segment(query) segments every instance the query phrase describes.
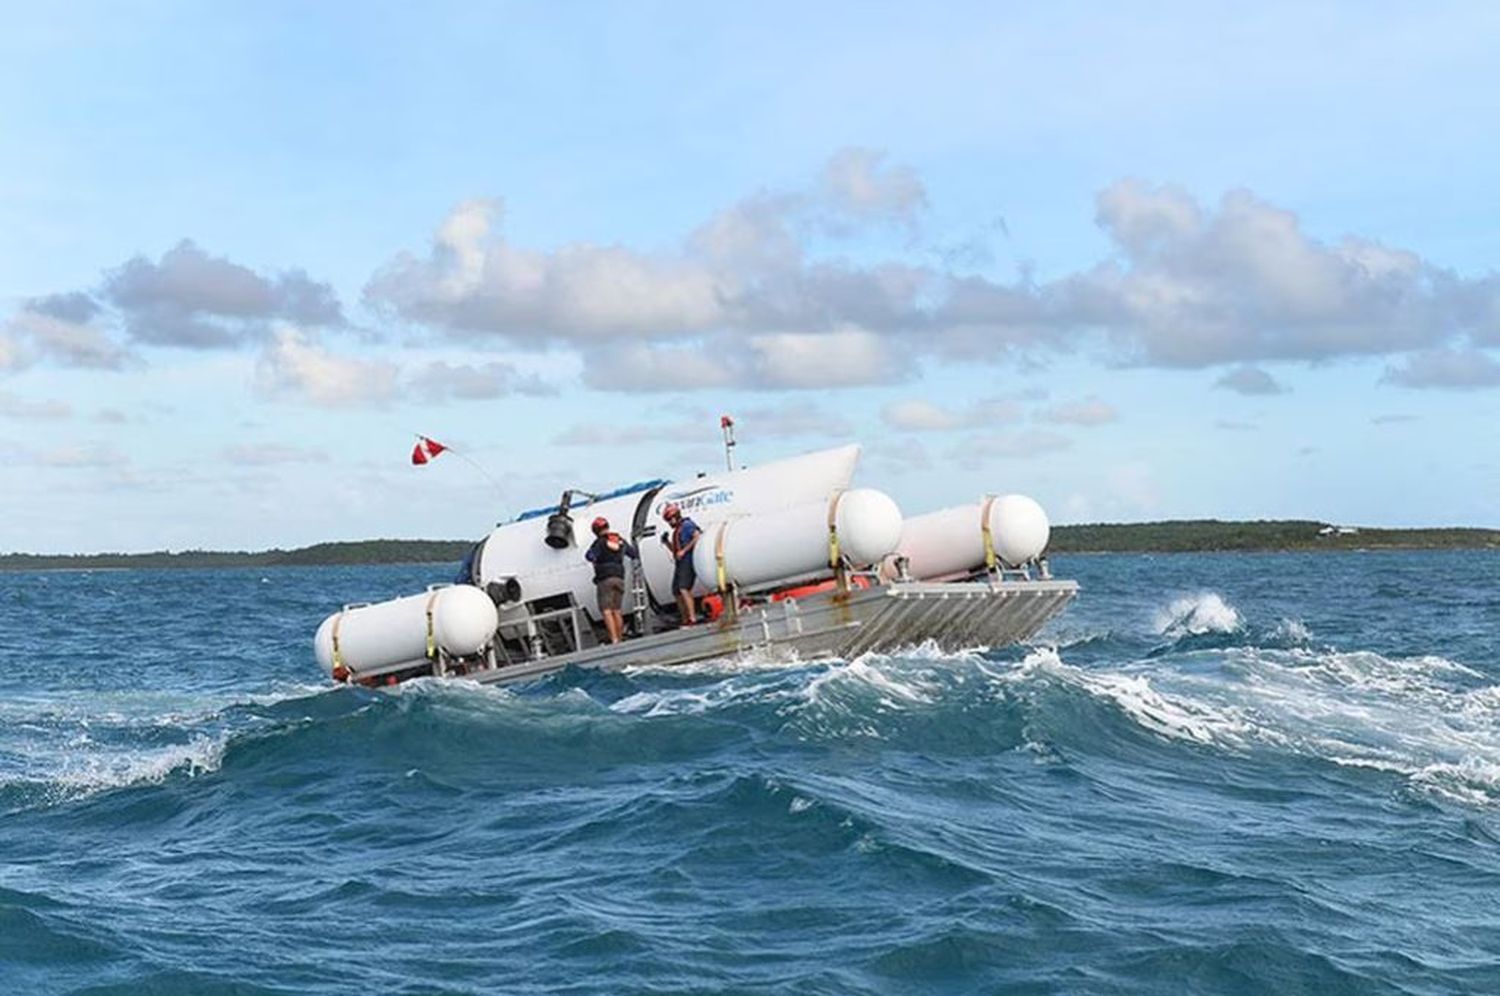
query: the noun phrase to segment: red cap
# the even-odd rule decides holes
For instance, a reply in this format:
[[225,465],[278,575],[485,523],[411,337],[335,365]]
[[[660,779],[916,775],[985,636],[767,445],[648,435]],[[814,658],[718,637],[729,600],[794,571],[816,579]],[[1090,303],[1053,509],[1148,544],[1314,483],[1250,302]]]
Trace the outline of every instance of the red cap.
[[595,534],[599,533],[609,528],[608,520],[601,516],[595,518],[592,523],[592,529]]
[[734,426],[734,420],[728,414],[721,416],[721,428],[728,428]]

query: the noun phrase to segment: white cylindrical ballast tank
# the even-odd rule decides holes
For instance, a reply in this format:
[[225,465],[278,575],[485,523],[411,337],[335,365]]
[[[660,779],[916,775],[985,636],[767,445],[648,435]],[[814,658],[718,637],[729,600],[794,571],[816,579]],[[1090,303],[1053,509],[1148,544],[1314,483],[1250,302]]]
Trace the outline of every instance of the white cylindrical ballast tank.
[[837,492],[829,501],[804,505],[783,511],[728,519],[707,528],[692,552],[700,591],[711,591],[735,583],[744,591],[832,574],[830,539],[836,537],[838,554],[859,569],[878,563],[897,548],[902,532],[902,515],[895,501],[881,491],[863,488]]
[[[942,510],[906,519],[896,555],[908,559],[908,574],[918,580],[934,580],[972,573],[986,566],[985,524],[989,526],[990,540],[997,562],[1007,568],[1018,568],[1044,553],[1050,537],[1050,525],[1045,512],[1036,501],[1023,495],[990,496],[980,502]],[[891,578],[895,573],[893,558],[884,565],[883,574]]]
[[325,619],[315,635],[315,654],[323,669],[331,674],[339,663],[358,678],[415,664],[428,657],[429,633],[434,647],[456,657],[480,653],[488,647],[499,624],[495,605],[482,589],[467,585],[434,587],[425,593],[379,603],[348,608]]

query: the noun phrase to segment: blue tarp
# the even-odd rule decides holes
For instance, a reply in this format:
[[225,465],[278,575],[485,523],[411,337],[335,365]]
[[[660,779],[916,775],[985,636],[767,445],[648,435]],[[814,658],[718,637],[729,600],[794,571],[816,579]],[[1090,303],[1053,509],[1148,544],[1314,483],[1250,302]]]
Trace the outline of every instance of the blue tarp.
[[[597,494],[594,499],[574,507],[586,507],[591,504],[622,496],[646,491],[669,483],[664,479],[654,479],[628,485],[606,493]],[[558,504],[554,503],[546,506],[521,512],[513,521],[519,522],[528,519],[551,514],[558,509]]]

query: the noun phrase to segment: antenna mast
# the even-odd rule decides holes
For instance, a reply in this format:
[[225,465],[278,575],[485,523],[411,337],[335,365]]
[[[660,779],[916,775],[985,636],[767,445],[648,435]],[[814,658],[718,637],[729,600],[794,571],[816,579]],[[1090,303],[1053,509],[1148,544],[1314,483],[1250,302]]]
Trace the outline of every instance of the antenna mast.
[[734,471],[733,460],[733,450],[736,445],[734,433],[734,420],[729,414],[721,415],[720,425],[723,432],[726,461],[726,468],[730,471]]

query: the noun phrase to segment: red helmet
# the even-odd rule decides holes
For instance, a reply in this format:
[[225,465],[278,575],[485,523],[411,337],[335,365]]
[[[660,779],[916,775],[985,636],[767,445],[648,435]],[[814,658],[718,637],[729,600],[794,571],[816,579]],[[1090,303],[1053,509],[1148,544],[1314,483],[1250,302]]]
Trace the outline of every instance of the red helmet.
[[675,503],[668,503],[663,509],[662,514],[663,518],[670,521],[681,516],[681,512],[679,506]]
[[609,528],[609,521],[605,518],[601,516],[595,518],[592,523],[592,531],[596,534],[601,533]]

